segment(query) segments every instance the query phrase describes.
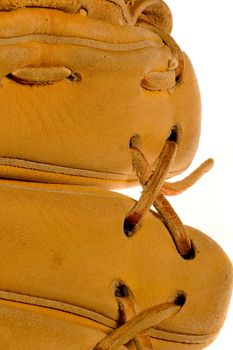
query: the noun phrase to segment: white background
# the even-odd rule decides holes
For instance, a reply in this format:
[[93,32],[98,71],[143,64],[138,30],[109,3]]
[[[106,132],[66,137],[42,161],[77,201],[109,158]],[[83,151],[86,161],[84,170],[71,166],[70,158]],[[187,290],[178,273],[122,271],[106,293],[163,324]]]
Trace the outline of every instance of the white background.
[[[233,0],[165,0],[173,12],[173,36],[180,46],[189,56],[193,63],[199,83],[202,97],[202,133],[198,151],[193,163],[186,174],[198,166],[207,158],[212,157],[215,161],[214,169],[203,178],[192,188],[183,194],[170,200],[184,223],[197,228],[206,233],[219,243],[233,261],[233,185],[232,181],[233,169],[233,60]],[[207,350],[229,350],[233,348],[233,305],[232,305],[223,329],[215,342]],[[137,198],[139,190],[127,191],[130,196]]]

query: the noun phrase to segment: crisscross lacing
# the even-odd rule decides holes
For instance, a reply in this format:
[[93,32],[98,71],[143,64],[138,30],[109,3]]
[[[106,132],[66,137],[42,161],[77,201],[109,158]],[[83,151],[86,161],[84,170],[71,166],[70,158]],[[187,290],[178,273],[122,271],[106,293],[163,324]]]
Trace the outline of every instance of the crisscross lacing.
[[155,169],[152,170],[143,152],[132,142],[130,146],[132,154],[132,162],[139,180],[143,188],[142,194],[139,200],[128,214],[127,214],[124,227],[126,235],[130,236],[134,233],[138,225],[144,217],[152,205],[152,203],[168,229],[176,245],[178,251],[183,258],[189,259],[194,257],[194,249],[185,228],[180,219],[164,195],[176,195],[181,193],[190,187],[202,177],[202,175],[211,169],[214,163],[212,159],[209,159],[204,163],[190,175],[181,181],[173,183],[165,182],[165,179],[177,150],[176,142],[167,140],[165,144],[164,148],[155,164]]
[[153,350],[150,338],[149,329],[156,326],[164,320],[176,314],[185,303],[183,298],[181,303],[178,297],[172,302],[168,302],[151,307],[140,313],[137,313],[137,307],[132,292],[124,283],[120,283],[116,288],[115,295],[118,303],[120,315],[120,321],[122,324],[99,342],[92,350],[115,350],[124,345],[130,342],[134,342],[137,350]]

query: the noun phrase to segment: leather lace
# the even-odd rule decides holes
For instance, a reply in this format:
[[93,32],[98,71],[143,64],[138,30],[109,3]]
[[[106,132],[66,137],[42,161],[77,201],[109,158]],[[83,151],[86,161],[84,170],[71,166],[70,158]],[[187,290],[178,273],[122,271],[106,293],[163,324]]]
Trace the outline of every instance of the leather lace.
[[[143,191],[139,200],[127,215],[125,221],[125,233],[129,236],[133,234],[153,204],[157,212],[168,229],[174,241],[180,255],[185,258],[191,258],[195,255],[191,240],[182,222],[164,195],[177,195],[186,190],[194,184],[208,171],[213,167],[213,160],[209,159],[187,177],[180,181],[174,183],[164,182],[169,171],[172,162],[176,156],[177,148],[177,143],[168,139],[159,157],[155,163],[154,169],[151,169],[150,165],[142,151],[135,145],[131,143],[132,162]],[[119,306],[121,326],[112,332],[104,338],[95,346],[93,350],[115,350],[129,342],[133,342],[137,350],[154,350],[150,338],[149,328],[157,326],[162,321],[175,314],[181,309],[182,305],[178,305],[177,301],[164,303],[150,308],[138,314],[136,304],[131,291],[126,285],[122,284],[120,293],[116,291],[115,295]],[[166,45],[170,48],[174,58],[176,73],[176,78],[180,77],[184,68],[184,60],[182,52],[173,38],[162,29],[151,25],[143,15],[139,18],[145,7],[151,5],[157,1],[140,1],[135,4],[135,1],[129,1],[133,7],[131,11],[131,16],[125,15],[129,23],[135,25],[136,23],[140,26],[153,31],[159,35]],[[146,76],[143,81],[143,86],[147,88],[157,90],[157,85],[153,83],[150,76],[147,80]],[[121,3],[121,0],[115,1],[114,2]],[[157,74],[154,79],[158,79]]]
[[187,177],[180,181],[172,183],[165,182],[166,177],[177,152],[176,142],[167,140],[163,149],[159,157],[155,163],[155,169],[152,170],[144,154],[137,146],[132,143],[131,145],[132,161],[139,181],[143,188],[142,194],[139,200],[127,215],[125,221],[125,233],[129,236],[135,233],[137,227],[150,209],[151,206],[153,205],[170,233],[181,256],[185,258],[191,258],[194,253],[193,250],[192,243],[182,222],[174,210],[169,202],[165,197],[165,195],[177,195],[188,189],[198,181],[205,173],[211,169],[214,163],[212,159],[207,160],[203,164]]
[[[178,252],[185,258],[191,258],[193,253],[192,243],[183,224],[164,195],[176,195],[181,193],[189,188],[194,184],[208,171],[213,167],[213,160],[209,159],[187,177],[180,181],[172,183],[164,181],[168,173],[172,162],[176,156],[177,148],[176,142],[167,140],[163,149],[152,170],[143,152],[132,142],[130,147],[132,155],[132,162],[139,180],[143,188],[142,196],[128,214],[126,218],[127,228],[131,229],[128,235],[133,234],[135,230],[150,208],[152,202],[163,222],[167,227],[176,245]],[[122,282],[117,284],[115,290],[115,294],[118,304],[120,316],[119,327],[113,331],[96,344],[93,350],[116,350],[120,347],[132,341],[137,350],[154,350],[150,338],[150,328],[155,327],[163,321],[179,312],[185,302],[185,298],[184,294],[180,295],[172,302],[166,302],[149,308],[140,313],[137,312],[137,306],[130,288]]]
[[[112,0],[110,1],[116,4],[121,8],[122,12],[127,24],[134,25],[147,29],[154,32],[159,35],[165,44],[170,48],[174,58],[177,63],[176,72],[176,78],[180,77],[183,71],[184,67],[184,59],[182,51],[174,39],[161,27],[153,25],[147,17],[142,12],[147,8],[155,4],[161,4],[161,0],[137,0],[139,1],[130,0],[126,2],[123,0]],[[148,81],[147,84],[149,89],[154,89],[151,86],[151,82]],[[146,78],[143,84],[146,85]]]
[[183,305],[177,302],[178,298],[172,302],[167,302],[151,307],[140,313],[137,312],[137,306],[131,291],[124,283],[120,283],[116,289],[115,294],[118,303],[121,325],[96,344],[93,350],[115,350],[124,345],[133,342],[137,350],[154,350],[150,338],[149,328],[156,326],[164,320],[174,315],[179,312]]

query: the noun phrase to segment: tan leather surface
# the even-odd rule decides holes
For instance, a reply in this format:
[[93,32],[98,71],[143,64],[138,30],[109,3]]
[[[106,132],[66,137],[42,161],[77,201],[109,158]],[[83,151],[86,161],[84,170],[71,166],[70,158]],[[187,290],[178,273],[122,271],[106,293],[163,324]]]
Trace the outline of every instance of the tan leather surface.
[[[93,350],[96,344],[121,328],[121,310],[114,287],[120,281],[129,287],[135,304],[134,317],[165,303],[174,305],[171,314],[142,335],[150,339],[155,350],[201,350],[215,339],[224,321],[232,290],[232,265],[220,247],[204,234],[194,228],[184,227],[192,241],[196,254],[193,259],[186,260],[181,257],[169,232],[158,215],[150,210],[132,237],[126,237],[123,228],[125,217],[135,203],[132,199],[106,190],[131,186],[137,183],[130,147],[131,139],[152,168],[168,138],[177,144],[177,153],[167,177],[171,177],[182,172],[190,165],[197,148],[200,132],[200,99],[197,81],[190,60],[180,49],[170,34],[172,27],[172,15],[167,5],[160,0],[1,0],[0,6],[0,214],[0,350]],[[131,341],[123,347],[113,346],[107,350],[137,350]],[[177,304],[180,297],[185,305]]]
[[[76,317],[71,314],[67,314],[54,310],[31,307],[23,304],[19,305],[16,303],[1,301],[0,299],[0,348],[6,350],[23,350],[27,349],[40,350],[91,350],[96,343],[106,335],[101,329],[107,328],[99,325],[99,329],[95,329],[91,323],[87,320],[85,325],[82,324],[82,320]],[[119,350],[126,350],[126,347],[120,347]]]
[[143,0],[135,4],[135,1],[121,0],[44,0],[1,0],[0,6],[0,10],[6,11],[13,10],[20,8],[31,7],[40,7],[57,9],[69,13],[81,13],[85,15],[85,10],[89,17],[108,21],[112,23],[121,24],[129,24],[134,25],[138,19],[138,17],[143,15],[148,18],[149,21],[158,27],[162,28],[168,32],[170,32],[172,28],[172,16],[169,8],[164,1],[160,0]]
[[[0,210],[1,236],[0,254],[1,258],[0,290],[28,296],[47,299],[69,304],[93,311],[108,318],[110,322],[118,320],[118,308],[113,292],[113,282],[119,279],[127,283],[133,292],[139,308],[142,310],[174,298],[181,291],[186,294],[187,300],[181,311],[172,318],[162,322],[158,329],[166,340],[179,333],[176,343],[188,338],[188,343],[196,343],[204,334],[209,341],[218,332],[223,323],[231,292],[232,280],[232,266],[222,250],[209,238],[193,228],[187,228],[196,250],[196,257],[192,260],[184,260],[178,253],[168,231],[156,216],[150,212],[135,235],[128,239],[122,230],[125,215],[134,204],[133,200],[118,194],[95,188],[76,186],[31,184],[6,181],[1,181],[1,206]],[[168,341],[167,349],[171,349]]]
[[[138,135],[140,143],[150,163],[153,163],[160,153],[172,127],[176,126],[178,130],[178,154],[168,176],[173,176],[188,167],[195,153],[200,133],[200,103],[197,82],[189,59],[185,55],[185,68],[177,83],[175,78],[176,66],[174,54],[168,44],[157,34],[155,25],[161,27],[164,32],[171,30],[171,14],[164,3],[156,1],[142,13],[149,18],[152,24],[151,29],[145,29],[137,22],[133,25],[125,8],[120,1],[109,1],[105,0],[75,2],[47,1],[44,6],[52,4],[59,9],[38,8],[40,1],[22,1],[22,6],[35,6],[36,8],[22,8],[12,11],[1,11],[19,6],[18,2],[11,1],[1,2],[0,11],[0,71],[1,87],[0,102],[1,106],[0,115],[1,126],[0,133],[0,177],[12,176],[12,166],[17,178],[43,181],[47,175],[52,182],[58,182],[56,174],[48,175],[48,165],[55,174],[57,167],[63,167],[59,170],[61,182],[97,184],[91,171],[104,180],[99,186],[114,187],[124,187],[135,183],[136,177],[133,170],[129,147],[129,143],[132,136]],[[156,92],[141,86],[146,76],[154,81]],[[87,17],[81,13],[71,13],[74,4],[89,11]],[[156,17],[161,23],[153,23]],[[73,177],[65,176],[72,171]],[[141,1],[146,6],[149,1]],[[64,9],[65,3],[70,9]]]
[[[24,350],[29,347],[36,350],[55,349],[68,350],[70,349],[91,350],[95,344],[107,334],[112,331],[112,328],[104,326],[99,323],[70,314],[51,309],[28,305],[15,302],[0,300],[0,347],[7,350]],[[199,344],[189,344],[175,343],[169,342],[169,349],[173,349],[184,350],[182,349],[196,350],[203,349],[203,343]],[[153,346],[157,349],[168,349],[168,341],[151,338]],[[135,347],[127,345],[128,350],[135,350]],[[126,350],[126,347],[120,347],[119,350]],[[206,341],[205,345],[209,344]]]

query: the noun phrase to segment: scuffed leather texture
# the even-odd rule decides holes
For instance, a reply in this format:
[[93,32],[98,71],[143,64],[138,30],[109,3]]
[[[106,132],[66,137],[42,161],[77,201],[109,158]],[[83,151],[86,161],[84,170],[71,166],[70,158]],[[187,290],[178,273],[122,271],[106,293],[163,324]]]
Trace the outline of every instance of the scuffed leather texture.
[[[177,127],[178,137],[178,150],[176,158],[168,176],[171,177],[185,170],[191,162],[198,144],[200,129],[200,102],[198,86],[192,66],[188,58],[184,54],[184,69],[177,80],[176,73],[177,65],[175,52],[161,35],[160,31],[168,35],[173,24],[169,8],[162,1],[138,1],[145,7],[141,14],[137,10],[137,1],[134,7],[119,1],[98,0],[94,1],[26,1],[1,1],[0,12],[0,77],[1,81],[0,94],[0,119],[1,123],[0,136],[0,176],[30,180],[68,183],[91,184],[110,188],[123,187],[136,184],[136,176],[133,168],[129,147],[131,137],[136,136],[150,164],[154,162],[160,153],[173,127]],[[148,80],[152,86],[147,88]]]
[[172,15],[169,8],[164,1],[160,0],[151,1],[146,0],[138,1],[134,4],[135,1],[121,0],[44,0],[2,0],[0,4],[0,10],[6,11],[15,10],[19,8],[32,7],[39,7],[57,9],[69,13],[78,13],[83,10],[87,11],[89,17],[107,21],[116,24],[130,24],[134,25],[141,17],[147,18],[149,22],[165,30],[170,33],[172,28]]
[[[1,198],[0,220],[1,230],[0,319],[0,347],[12,350],[27,348],[35,341],[34,349],[54,349],[55,344],[58,349],[73,349],[75,345],[80,349],[91,349],[88,344],[94,346],[101,336],[100,332],[108,333],[117,326],[119,316],[118,307],[113,290],[114,283],[118,280],[124,281],[132,290],[136,301],[141,311],[176,297],[177,293],[183,292],[186,296],[186,303],[176,315],[164,321],[155,329],[150,330],[154,344],[162,344],[160,349],[201,349],[216,336],[224,320],[231,292],[232,280],[232,270],[231,263],[217,244],[196,229],[186,227],[196,249],[196,257],[191,260],[185,260],[180,256],[170,235],[164,225],[154,213],[150,212],[134,236],[126,237],[123,231],[123,223],[126,214],[134,204],[133,200],[122,195],[104,190],[82,186],[52,185],[7,181],[2,180],[0,188]],[[85,334],[83,343],[79,348],[80,337]]]

